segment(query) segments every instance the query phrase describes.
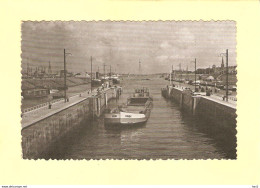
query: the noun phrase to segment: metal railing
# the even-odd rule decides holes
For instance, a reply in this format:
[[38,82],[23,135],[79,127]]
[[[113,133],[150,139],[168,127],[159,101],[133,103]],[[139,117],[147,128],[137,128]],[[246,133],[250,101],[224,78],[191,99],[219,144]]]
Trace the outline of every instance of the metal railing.
[[[44,103],[40,104],[37,105],[29,108],[24,109],[22,112],[22,114],[24,114],[35,110],[45,107],[47,107],[50,103],[51,105],[59,102],[61,101],[64,101],[64,98],[59,98],[61,99],[56,99],[49,102]],[[80,97],[85,93],[91,94],[90,90],[86,90],[88,91],[81,92],[73,95],[69,97],[68,98],[70,99],[78,96]],[[92,93],[95,93],[95,91],[92,91]]]
[[54,104],[60,101],[64,100],[64,98],[59,98],[61,99],[56,99],[50,102],[43,103],[29,108],[23,110],[22,113],[26,113],[37,109],[41,109],[40,108],[48,106],[50,104]]
[[[213,87],[212,90],[211,95],[214,95],[221,98],[222,99],[225,95],[224,94],[220,94],[215,92],[214,91]],[[187,87],[179,85],[175,85],[175,88],[184,90],[188,88],[190,87]],[[237,101],[237,97],[235,96],[228,96],[228,99],[232,101]],[[167,88],[162,88],[162,91],[167,90]],[[203,92],[203,93],[207,93],[205,92],[207,91]],[[199,91],[198,93],[200,93]]]
[[[237,101],[237,97],[235,96],[228,96],[228,99],[233,101]],[[225,95],[221,94],[223,95],[215,93],[214,93],[213,94],[219,97],[223,98]]]
[[230,100],[237,101],[237,97],[231,96],[228,97]]

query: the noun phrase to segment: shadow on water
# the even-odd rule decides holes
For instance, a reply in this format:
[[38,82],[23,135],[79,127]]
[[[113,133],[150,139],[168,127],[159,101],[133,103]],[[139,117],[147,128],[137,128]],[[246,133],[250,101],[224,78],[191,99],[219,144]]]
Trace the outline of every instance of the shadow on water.
[[73,148],[84,140],[85,138],[92,139],[95,135],[97,131],[97,126],[99,123],[97,122],[101,121],[98,118],[98,120],[83,122],[79,125],[75,127],[71,130],[65,135],[52,143],[48,148],[48,150],[41,154],[41,158],[46,159],[70,159],[66,157],[66,156],[71,153]]
[[111,132],[119,132],[119,133],[123,131],[133,131],[143,128],[147,127],[146,126],[146,122],[144,123],[142,123],[130,125],[108,125],[104,124],[105,131],[106,130],[109,134],[109,132],[113,133]]
[[213,122],[198,116],[194,116],[187,112],[183,110],[181,110],[181,117],[183,122],[190,128],[195,129],[200,132],[204,134],[209,138],[212,139],[212,144],[213,144],[224,154],[225,158],[230,159],[235,159],[237,158],[236,151],[237,144],[236,133],[236,129],[232,126],[227,126],[223,124],[220,121],[216,120]]
[[[109,157],[109,155],[102,157],[95,155],[99,152],[99,148],[97,145],[100,135],[106,135],[110,137],[114,140],[118,140],[122,137],[122,133],[127,134],[134,134],[138,130],[146,127],[146,122],[135,126],[128,127],[130,126],[112,127],[114,126],[105,126],[103,117],[96,120],[84,122],[79,125],[72,130],[61,138],[51,144],[48,148],[48,150],[41,154],[41,158],[48,160],[49,159],[59,159],[57,160],[66,159],[103,159],[116,158],[114,157]],[[76,156],[70,155],[77,149],[76,153],[82,149],[84,144],[90,146],[90,152],[86,155],[79,156],[78,153]],[[117,157],[123,159],[123,156],[119,156]],[[104,131],[104,134],[99,133]]]
[[219,122],[209,122],[203,119],[199,118],[181,110],[176,103],[161,97],[160,89],[164,84],[164,80],[154,79],[152,83],[151,80],[138,81],[138,84],[130,80],[123,80],[126,82],[123,94],[117,102],[112,100],[109,102],[112,107],[125,102],[127,98],[132,92],[136,85],[143,85],[149,87],[154,99],[154,106],[148,122],[140,126],[123,128],[104,126],[104,119],[100,118],[94,121],[87,121],[78,125],[61,138],[58,139],[48,147],[48,151],[42,154],[40,158],[49,159],[125,159],[215,159],[213,158],[221,159],[225,158],[230,159],[236,159],[236,133],[234,126],[230,127],[227,124],[223,125]]

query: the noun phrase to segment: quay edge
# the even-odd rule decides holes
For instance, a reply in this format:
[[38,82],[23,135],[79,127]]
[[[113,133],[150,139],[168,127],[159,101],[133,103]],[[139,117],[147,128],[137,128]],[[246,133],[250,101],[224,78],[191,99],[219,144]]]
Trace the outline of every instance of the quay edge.
[[[61,108],[45,115],[41,115],[40,108],[39,111],[39,118],[35,121],[26,121],[23,118],[22,123],[22,127],[23,127],[21,132],[22,136],[22,150],[24,159],[37,159],[41,154],[45,152],[49,145],[58,140],[83,123],[90,122],[94,119],[99,117],[103,112],[110,99],[117,98],[120,96],[122,91],[121,88],[110,88],[87,98],[78,100],[65,108]],[[23,119],[24,121],[26,123],[23,124]]]
[[224,149],[231,159],[237,159],[236,150],[237,144],[236,133],[237,135],[236,127],[237,119],[236,110],[236,105],[229,103],[225,101],[217,100],[209,96],[196,95],[194,96],[191,92],[181,88],[175,87],[169,86],[171,87],[163,88],[161,91],[162,96],[174,102],[179,105],[180,109],[184,111],[185,113],[190,114],[195,122],[199,121],[203,125],[200,129],[212,129],[214,135],[221,134],[230,136],[225,137],[225,142],[228,142],[232,147],[225,146]]
[[191,92],[181,88],[169,86],[170,87],[163,88],[161,91],[162,96],[174,102],[179,105],[180,109],[186,113],[191,115],[193,119],[195,124],[199,121],[199,127],[202,131],[205,129],[213,131],[216,139],[219,139],[217,135],[219,134],[226,135],[230,135],[223,138],[228,145],[221,145],[222,149],[228,154],[228,158],[235,159],[237,158],[236,149],[237,145],[236,140],[237,142],[236,135],[237,134],[236,127],[237,119],[236,110],[236,105],[229,103],[225,101],[217,100],[210,96],[194,95],[193,96]]

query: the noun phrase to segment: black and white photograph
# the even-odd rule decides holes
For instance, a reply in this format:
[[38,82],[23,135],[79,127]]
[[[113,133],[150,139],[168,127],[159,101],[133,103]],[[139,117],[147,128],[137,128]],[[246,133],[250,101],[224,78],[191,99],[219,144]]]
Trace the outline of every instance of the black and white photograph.
[[21,135],[22,159],[92,160],[109,159],[120,160],[153,160],[166,159],[176,160],[185,159],[189,160],[212,159],[237,159],[237,131],[236,126],[237,87],[236,40],[237,30],[235,21],[196,21],[186,20],[180,21],[171,20],[167,21],[22,21],[21,26]]

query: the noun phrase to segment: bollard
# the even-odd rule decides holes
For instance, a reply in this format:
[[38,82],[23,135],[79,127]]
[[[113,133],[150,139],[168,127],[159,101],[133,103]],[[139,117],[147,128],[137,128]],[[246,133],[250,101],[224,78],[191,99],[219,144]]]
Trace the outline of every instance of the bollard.
[[184,93],[181,92],[180,97],[180,104],[179,104],[181,108],[183,107],[183,103]]
[[106,107],[108,103],[107,98],[107,93],[104,93],[104,99],[105,105]]
[[49,103],[49,109],[51,109],[52,105],[53,104]]
[[192,114],[195,115],[196,113],[196,104],[197,98],[196,97],[192,97]]

